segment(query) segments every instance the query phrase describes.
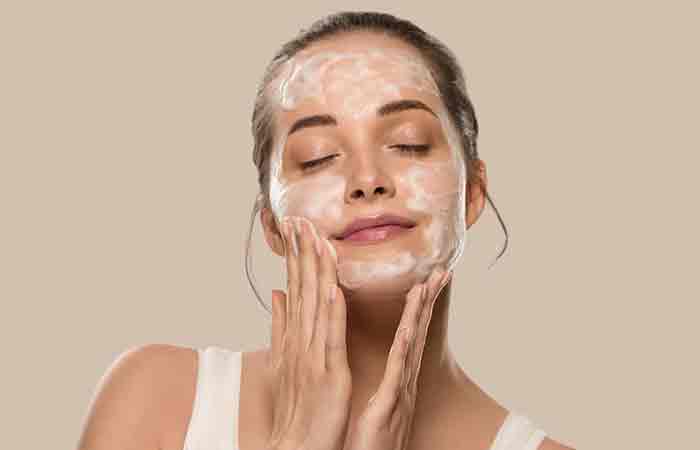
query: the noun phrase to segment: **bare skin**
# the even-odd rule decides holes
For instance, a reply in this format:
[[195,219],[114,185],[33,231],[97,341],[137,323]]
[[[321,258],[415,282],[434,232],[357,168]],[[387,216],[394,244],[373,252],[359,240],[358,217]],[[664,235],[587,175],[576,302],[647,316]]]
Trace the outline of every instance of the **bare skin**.
[[[450,282],[441,292],[434,306],[421,361],[411,434],[406,448],[411,450],[456,448],[481,450],[489,448],[508,411],[490,397],[463,371],[451,350],[448,341],[449,308],[452,300],[452,286]],[[347,301],[347,347],[348,361],[352,374],[352,396],[349,429],[354,424],[379,386],[386,369],[387,359],[405,302],[401,300],[409,286],[388,286],[381,302],[368,291],[344,291]],[[243,353],[242,380],[239,419],[239,450],[263,449],[272,427],[272,410],[276,382],[271,370],[271,348]],[[390,161],[381,167],[361,144],[355,147],[356,163],[339,168],[339,175],[348,179],[347,190],[360,194],[350,197],[354,203],[349,206],[362,210],[365,206],[390,201],[373,192],[384,192],[388,197],[401,195],[395,184],[401,165]],[[181,449],[194,397],[195,356],[192,351],[183,349],[180,358],[184,367],[178,413],[165,427],[162,449]],[[312,45],[309,52],[342,50],[347,51],[378,48],[416,53],[414,49],[398,40],[367,33],[355,33]],[[465,206],[464,224],[468,229],[478,220],[485,207],[486,170],[484,161],[475,161],[473,177],[464,187],[471,199]],[[264,207],[261,211],[261,221],[267,243],[272,251],[281,257],[285,256],[284,241],[280,233],[279,212]],[[374,117],[365,122],[352,121],[342,122],[336,130],[349,142],[367,142],[366,129],[375,129]],[[278,111],[279,124],[288,125],[295,119],[319,111],[309,103],[293,111]],[[340,260],[354,257],[355,250],[333,241]],[[547,437],[538,450],[572,450]],[[315,222],[323,237],[328,237],[329,222],[322,218]],[[425,118],[413,112],[406,112],[418,123],[428,126]],[[412,92],[431,106],[437,106],[434,98]],[[301,215],[292,208],[282,215]],[[295,174],[283,172],[287,179],[295,180]],[[446,150],[436,155],[447,158],[450,153]],[[409,199],[393,198],[400,203]]]
[[[131,448],[167,450],[182,450],[192,413],[196,390],[198,362],[196,352],[191,348],[154,344],[126,354],[105,379],[93,406],[81,440],[83,449],[94,448],[93,443],[99,442],[102,448],[121,448],[119,443],[129,442]],[[447,330],[452,291],[448,282],[435,302],[425,338],[421,343],[422,356],[416,383],[414,414],[406,446],[396,450],[488,449],[508,412],[474,383],[459,365],[450,349]],[[393,343],[396,329],[404,311],[406,291],[414,284],[425,281],[405,272],[396,277],[377,276],[353,279],[354,287],[341,286],[347,305],[347,360],[352,376],[352,394],[348,428],[352,429],[381,382],[387,368],[387,355]],[[336,177],[331,180],[343,180],[347,194],[339,203],[346,203],[342,223],[332,216],[308,217],[318,229],[321,238],[331,238],[330,233],[355,216],[347,211],[367,211],[370,205],[398,205],[421,204],[409,196],[416,185],[401,184],[407,168],[420,162],[389,153],[373,153],[377,139],[390,126],[377,123],[376,118],[354,114],[352,120],[341,120],[335,131],[351,152],[344,153],[335,165],[328,167]],[[238,423],[239,441],[232,445],[240,450],[263,450],[272,431],[277,379],[271,369],[271,347],[243,353]],[[417,254],[427,247],[425,237],[433,216],[416,213],[413,217],[418,220],[415,232],[408,237],[376,246],[372,252],[350,248],[341,242],[333,241],[339,261],[361,259],[364,255],[381,262],[389,256],[409,249]],[[449,214],[459,210],[459,222],[467,229],[479,218],[485,206],[486,170],[483,161],[474,161],[473,180],[451,188],[468,192],[470,201],[461,208],[443,208]],[[394,39],[366,33],[354,33],[313,45],[310,50],[357,51],[369,48],[415,52],[412,48]],[[261,211],[261,220],[267,243],[274,253],[284,257],[285,249],[279,226],[281,216],[305,215],[302,206],[291,194],[275,211],[266,208]],[[297,199],[311,198],[322,189],[313,189],[315,178],[293,172],[295,160],[292,151],[289,165],[277,174],[280,192],[294,192],[294,181],[302,182]],[[451,157],[449,142],[444,136],[435,138],[435,150],[426,164],[439,167]],[[408,110],[401,119],[440,135],[436,121],[423,113]],[[319,107],[307,103],[301,109],[279,112],[279,124],[286,125]],[[418,97],[436,111],[441,105],[423,91],[407,89],[398,93]],[[574,450],[547,437],[537,449],[542,450]],[[453,178],[441,176],[431,180],[429,173],[422,187],[432,188]],[[132,411],[147,411],[135,430]],[[296,138],[299,148],[309,148],[302,139]],[[334,105],[338,99],[328,98],[325,106]],[[441,239],[440,245],[451,245],[450,239]],[[425,274],[424,265],[416,273]],[[323,155],[305,155],[305,159]],[[468,295],[458,301],[469,301]]]
[[[480,408],[470,403],[462,389],[452,388],[453,396],[445,400],[433,411],[428,410],[418,416],[413,425],[413,435],[409,449],[453,450],[458,442],[459,448],[466,450],[487,450],[508,412],[477,387],[482,404]],[[163,410],[168,410],[170,414],[160,415],[157,426],[161,431],[159,450],[182,450],[194,402],[197,367],[196,351],[185,347],[167,346],[167,357],[162,360],[159,381],[167,380],[171,387],[163,397]],[[270,387],[266,378],[260,376],[266,369],[270,348],[264,348],[243,353],[238,424],[239,428],[238,450],[254,450],[263,449],[271,430],[272,393],[274,389]],[[575,450],[547,437],[537,450]]]
[[[449,308],[452,291],[450,282],[435,304],[422,358],[415,409],[414,434],[419,437],[421,429],[435,429],[436,413],[447,415],[457,407],[461,416],[468,417],[476,411],[486,411],[495,421],[490,428],[495,432],[498,427],[496,423],[506,412],[490,399],[464,374],[449,348],[447,339]],[[403,295],[411,286],[404,286],[404,293],[387,292],[380,303],[357,293],[347,293],[347,348],[353,383],[351,424],[355,421],[369,399],[377,389],[384,374],[387,358],[404,305]],[[360,212],[367,205],[390,201],[391,192],[400,195],[392,177],[400,167],[392,167],[390,160],[385,168],[378,168],[376,164],[358,164],[343,170],[342,176],[358,181],[348,183],[347,189],[363,192],[351,207]],[[399,41],[371,34],[355,34],[313,45],[313,52],[338,49],[349,51],[370,47],[396,49],[416,53],[413,49]],[[268,246],[278,255],[284,256],[283,243],[276,218],[269,208],[261,210],[261,220]],[[466,226],[471,226],[482,213],[485,203],[484,191],[478,182],[472,182],[468,185],[471,201],[466,207]],[[339,127],[341,132],[360,141],[365,130],[373,124],[349,122]],[[310,114],[314,107],[306,107],[296,111],[280,113],[280,123],[288,123],[301,116]],[[337,242],[333,242],[340,260],[346,257],[354,257],[353,250]],[[384,188],[386,199],[372,197],[378,187]],[[481,179],[486,183],[485,163],[479,162]],[[371,151],[370,146],[357,146],[357,153]],[[427,103],[436,100],[426,95],[420,98]],[[411,112],[419,120],[430,120]],[[390,301],[395,294],[399,301]]]
[[[453,447],[455,442],[460,442],[460,448],[487,449],[508,412],[475,384],[460,367],[448,345],[448,322],[452,291],[450,282],[443,290],[434,307],[421,362],[411,439],[407,449]],[[385,301],[393,295],[389,291],[380,303],[370,296],[363,297],[362,292],[347,292],[347,348],[353,383],[350,420],[351,428],[380,384],[386,368],[387,357],[405,303]],[[368,157],[364,164],[360,163],[340,173],[349,179],[347,190],[362,193],[354,198],[351,206],[361,210],[364,205],[384,201],[380,196],[372,196],[380,186],[384,192],[398,194],[393,185],[392,171],[396,166],[382,170],[368,162]],[[412,48],[397,40],[372,34],[356,33],[313,45],[310,53],[332,50],[350,51],[371,48],[396,49],[417,54]],[[484,194],[487,183],[485,162],[475,161],[475,176],[464,188],[469,191],[470,202],[465,205],[465,224],[467,228],[474,224],[483,211],[486,198]],[[261,211],[261,221],[268,245],[277,255],[284,256],[283,242],[274,212],[266,208]],[[363,142],[363,131],[357,122],[349,121],[339,127],[349,141],[355,138]],[[287,123],[311,112],[312,108],[280,113],[280,123]],[[337,242],[333,242],[340,258],[352,256],[352,251]],[[269,352],[267,348],[257,360],[264,374]],[[547,438],[540,449],[557,448],[553,440]],[[455,427],[445,427],[446,423],[463,425]],[[359,145],[355,150],[359,153],[366,149]],[[425,95],[426,104],[432,99]],[[274,383],[274,379],[267,377],[269,383]]]

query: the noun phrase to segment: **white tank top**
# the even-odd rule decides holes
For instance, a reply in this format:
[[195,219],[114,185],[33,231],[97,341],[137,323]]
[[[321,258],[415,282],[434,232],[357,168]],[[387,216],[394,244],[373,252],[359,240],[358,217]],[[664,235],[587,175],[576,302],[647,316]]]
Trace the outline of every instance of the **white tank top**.
[[[192,413],[184,441],[184,450],[238,450],[238,419],[241,376],[241,361],[242,353],[215,346],[210,346],[203,349],[197,349],[198,359],[196,390]],[[499,429],[489,450],[536,450],[546,436],[545,432],[538,428],[525,416],[510,410],[505,420]]]

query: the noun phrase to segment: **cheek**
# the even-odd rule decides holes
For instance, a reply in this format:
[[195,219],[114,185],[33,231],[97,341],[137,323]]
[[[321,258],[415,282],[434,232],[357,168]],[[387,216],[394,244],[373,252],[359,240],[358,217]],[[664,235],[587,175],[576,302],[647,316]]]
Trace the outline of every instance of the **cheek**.
[[417,260],[416,271],[426,276],[435,265],[444,265],[449,270],[453,268],[463,251],[465,238],[464,232],[465,226],[465,172],[460,170],[459,162],[447,161],[439,164],[431,163],[417,164],[408,171],[405,181],[407,192],[407,207],[415,211],[420,215],[430,216],[423,232],[423,238],[426,243],[426,252]]
[[407,208],[417,212],[423,212],[433,214],[445,214],[452,210],[457,209],[464,186],[461,173],[451,161],[441,163],[414,163],[400,179],[402,188],[405,194]]
[[311,180],[299,181],[288,184],[285,188],[279,202],[278,217],[291,216],[304,216],[314,223],[323,236],[327,236],[338,223],[342,221],[342,208],[345,189],[345,181],[343,177],[335,175],[320,175]]

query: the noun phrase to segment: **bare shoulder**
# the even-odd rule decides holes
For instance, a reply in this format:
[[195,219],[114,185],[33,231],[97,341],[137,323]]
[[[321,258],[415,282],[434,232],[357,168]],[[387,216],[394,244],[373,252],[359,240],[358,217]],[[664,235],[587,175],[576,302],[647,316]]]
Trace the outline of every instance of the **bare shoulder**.
[[185,385],[192,387],[192,394],[194,394],[194,382],[196,379],[198,364],[198,360],[197,351],[193,348],[168,344],[153,343],[139,347],[136,351],[153,372],[153,381],[157,384],[154,387],[159,393],[172,394],[173,389],[180,389]]
[[[167,344],[147,344],[127,349],[114,360],[98,383],[95,394],[91,400],[84,423],[78,446],[79,449],[93,448],[108,449],[126,448],[141,449],[160,449],[164,427],[171,425],[180,414],[181,406],[190,396],[194,398],[194,386],[190,386],[191,392],[188,392],[188,382],[196,377],[196,350]],[[170,409],[179,405],[179,410]]]
[[153,381],[156,385],[155,401],[160,412],[159,417],[153,427],[158,430],[159,449],[182,448],[189,423],[191,419],[196,391],[197,372],[199,363],[197,351],[192,348],[167,344],[150,344],[144,350],[149,353],[148,357],[153,371]]
[[564,445],[547,437],[543,441],[539,446],[537,450],[576,450],[576,449]]

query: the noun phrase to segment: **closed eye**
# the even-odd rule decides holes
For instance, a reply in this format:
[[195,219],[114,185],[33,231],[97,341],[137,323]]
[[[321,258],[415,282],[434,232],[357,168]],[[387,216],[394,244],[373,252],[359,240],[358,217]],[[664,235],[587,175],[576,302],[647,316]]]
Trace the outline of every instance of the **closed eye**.
[[399,148],[401,152],[416,153],[422,153],[426,152],[430,149],[430,145],[424,144],[415,145],[405,144],[396,144],[390,148]]
[[330,155],[320,159],[308,161],[301,163],[302,170],[309,170],[326,162],[338,155],[333,154],[335,155]]
[[[430,149],[430,145],[426,144],[410,145],[412,144],[397,144],[390,147],[391,148],[398,148],[401,152],[412,153],[426,153]],[[304,162],[300,164],[303,171],[309,170],[313,168],[321,165],[329,161],[337,155],[333,154],[334,155],[329,155],[323,158],[318,159]]]

